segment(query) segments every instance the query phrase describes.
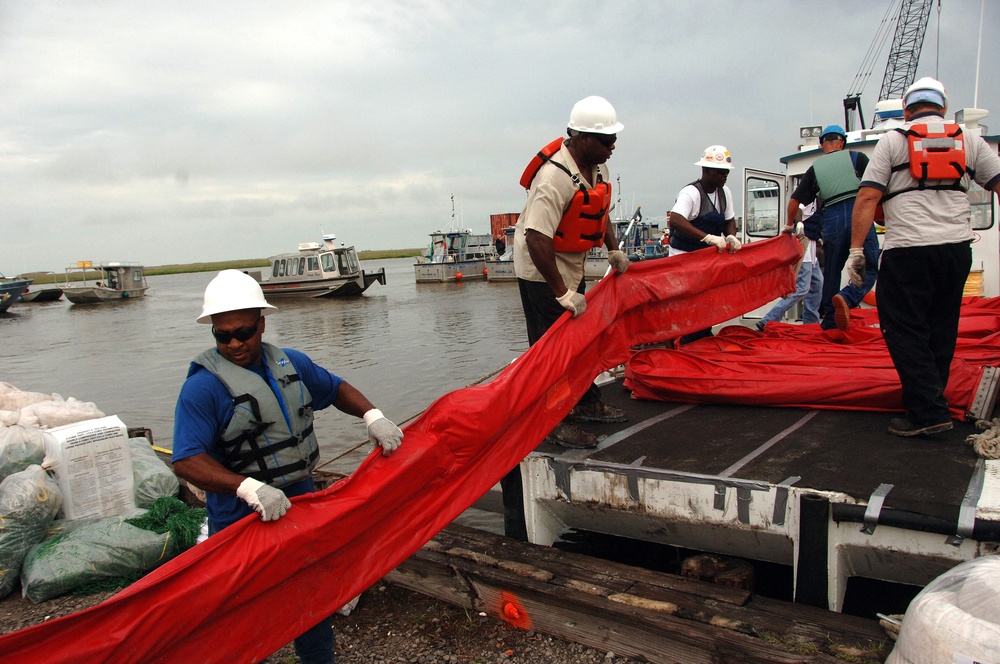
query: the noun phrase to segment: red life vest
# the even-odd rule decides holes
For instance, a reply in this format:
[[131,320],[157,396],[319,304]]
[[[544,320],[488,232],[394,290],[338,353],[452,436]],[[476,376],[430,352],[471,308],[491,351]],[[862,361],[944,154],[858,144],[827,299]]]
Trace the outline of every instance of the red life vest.
[[905,133],[908,139],[909,151],[909,169],[914,180],[940,180],[961,178],[966,173],[966,156],[961,127],[955,123],[949,122],[921,124],[912,125]]
[[564,212],[553,238],[553,249],[559,252],[583,252],[603,244],[612,192],[610,183],[604,182],[599,172],[597,184],[592,188],[588,188],[586,183],[562,164],[550,160],[561,148],[564,138],[558,138],[543,147],[529,163],[521,176],[520,185],[528,190],[536,174],[543,164],[549,161],[568,175],[579,189],[574,195]]
[[[923,124],[912,124],[909,129],[895,129],[907,137],[908,145],[909,161],[892,167],[892,172],[908,169],[911,177],[917,182],[917,186],[889,193],[882,198],[883,202],[899,194],[916,190],[954,190],[965,191],[961,181],[967,170],[965,143],[961,128],[957,123],[940,121]],[[951,180],[951,182],[934,185],[926,185],[928,180],[932,181]]]

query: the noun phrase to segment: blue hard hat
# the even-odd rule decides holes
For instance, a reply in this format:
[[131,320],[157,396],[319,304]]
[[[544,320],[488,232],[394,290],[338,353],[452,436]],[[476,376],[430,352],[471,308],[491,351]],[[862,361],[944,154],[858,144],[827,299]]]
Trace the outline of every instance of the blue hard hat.
[[837,125],[830,125],[822,130],[820,138],[821,143],[827,135],[834,134],[841,136],[843,140],[846,140],[846,132],[841,126]]

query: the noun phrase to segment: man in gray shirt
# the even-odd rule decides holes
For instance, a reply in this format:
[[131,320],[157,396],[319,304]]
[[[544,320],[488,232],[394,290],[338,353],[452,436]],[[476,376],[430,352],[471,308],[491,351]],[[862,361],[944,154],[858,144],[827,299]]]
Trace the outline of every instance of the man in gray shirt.
[[[862,247],[878,203],[882,202],[886,227],[878,279],[877,304],[881,331],[900,379],[906,416],[890,419],[888,432],[901,436],[939,433],[953,428],[944,393],[956,345],[961,302],[972,259],[971,244],[973,237],[968,191],[971,178],[986,189],[1000,194],[1000,158],[981,137],[963,135],[957,125],[944,121],[948,97],[942,83],[926,76],[912,85],[903,96],[905,125],[881,136],[862,180],[853,213],[851,246],[847,269],[854,284],[864,281],[864,257]],[[927,140],[929,134],[934,149],[924,150],[912,143]]]

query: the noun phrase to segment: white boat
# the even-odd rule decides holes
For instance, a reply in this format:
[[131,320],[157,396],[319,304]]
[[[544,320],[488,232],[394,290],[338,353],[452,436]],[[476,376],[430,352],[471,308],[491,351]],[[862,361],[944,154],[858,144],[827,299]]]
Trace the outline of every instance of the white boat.
[[[78,261],[76,265],[66,268],[67,283],[60,288],[68,301],[74,304],[94,304],[124,301],[143,297],[148,289],[143,266],[134,262],[109,262],[93,263],[89,261]],[[78,272],[82,274],[82,285],[71,285],[70,275]],[[100,272],[92,285],[88,283],[88,275],[95,271]]]
[[299,243],[297,252],[285,253],[270,257],[270,273],[262,277],[260,270],[246,272],[260,282],[265,297],[325,298],[360,295],[376,282],[385,285],[386,281],[384,268],[369,272],[361,269],[355,246],[335,246],[335,234],[323,234],[322,243],[313,242]]
[[[885,433],[886,413],[630,400],[619,379],[604,388],[604,399],[624,409],[630,418],[625,424],[588,426],[602,440],[595,450],[568,450],[544,444],[521,462],[528,537],[532,543],[551,544],[570,528],[671,545],[680,549],[731,555],[778,566],[787,577],[788,592],[797,601],[839,611],[868,588],[917,589],[959,563],[995,552],[1000,532],[1000,461],[978,458],[962,441],[977,430],[970,422],[994,417],[999,378],[999,358],[987,362],[968,419],[939,440],[900,441]],[[785,200],[793,184],[823,152],[811,136],[796,153],[783,158],[787,173],[745,169],[743,241],[773,237],[785,224]],[[971,191],[974,269],[965,295],[1000,296],[1000,203],[975,185]],[[892,122],[878,127],[849,133],[847,149],[869,152]],[[966,135],[982,136],[983,110],[966,108],[955,114]],[[992,150],[999,150],[1000,136],[983,136]]]
[[[744,171],[744,199],[747,203],[745,214],[744,242],[775,236],[785,224],[785,212],[784,204],[797,182],[823,153],[819,146],[818,135],[821,127],[801,127],[799,136],[804,139],[797,151],[780,159],[786,167],[785,173],[749,168]],[[968,194],[972,210],[971,221],[975,239],[972,244],[973,266],[965,295],[995,296],[1000,295],[1000,213],[995,197],[973,182]],[[880,136],[902,124],[901,100],[887,100],[878,103],[874,128],[848,131],[845,149],[864,153],[870,157]],[[1000,135],[987,135],[980,122],[990,114],[987,110],[975,108],[963,108],[954,113],[954,120],[961,125],[965,136],[981,136],[995,152],[1000,144]],[[876,226],[881,241],[882,228]],[[846,270],[843,277],[846,285]]]
[[58,287],[50,287],[33,290],[26,289],[20,296],[20,301],[26,303],[33,303],[52,302],[61,299],[63,295],[62,289]]
[[[32,290],[28,287],[20,294],[20,301],[26,303],[39,303],[56,301],[61,299],[63,295],[62,289],[56,284],[55,277],[55,273],[48,272],[52,277],[52,285]],[[20,276],[17,278],[24,278]]]
[[449,227],[430,233],[431,241],[429,247],[414,265],[416,283],[452,282],[473,279],[486,279],[486,261],[498,258],[491,234],[473,234],[471,229],[458,229],[454,209],[454,199],[452,199],[452,215]]

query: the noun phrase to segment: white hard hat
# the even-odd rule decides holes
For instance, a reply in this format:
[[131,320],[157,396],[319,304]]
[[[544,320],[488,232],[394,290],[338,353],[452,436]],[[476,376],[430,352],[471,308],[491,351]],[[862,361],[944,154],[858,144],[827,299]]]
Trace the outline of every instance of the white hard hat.
[[204,295],[203,310],[196,322],[210,324],[212,315],[233,311],[248,309],[259,309],[264,317],[278,309],[266,301],[259,283],[252,277],[245,273],[234,269],[227,269],[221,271],[206,287]]
[[593,133],[610,135],[615,134],[623,129],[623,125],[617,121],[617,116],[614,108],[605,98],[598,96],[591,96],[578,101],[572,109],[567,129],[588,133]]
[[920,102],[928,102],[939,106],[943,108],[947,108],[947,94],[942,83],[930,77],[923,77],[907,88],[903,98],[903,106],[905,108],[912,104]]
[[721,145],[713,145],[706,148],[701,158],[695,165],[704,167],[728,170],[733,169],[731,156],[727,148]]

